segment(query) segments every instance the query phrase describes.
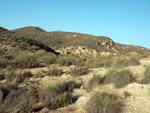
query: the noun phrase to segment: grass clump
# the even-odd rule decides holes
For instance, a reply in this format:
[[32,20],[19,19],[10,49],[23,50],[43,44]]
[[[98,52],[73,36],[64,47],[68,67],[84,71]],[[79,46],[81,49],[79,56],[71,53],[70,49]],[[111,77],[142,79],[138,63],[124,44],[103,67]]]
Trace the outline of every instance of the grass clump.
[[26,93],[21,95],[20,98],[19,104],[17,104],[16,109],[17,107],[17,112],[22,113],[26,113],[33,112],[34,108],[34,104],[38,101],[37,100],[34,96],[29,93],[29,91],[27,92]]
[[116,89],[117,88],[121,88],[130,83],[133,82],[134,78],[131,72],[127,70],[123,70],[118,72],[119,71],[114,70],[110,70],[105,76],[105,80],[104,83],[109,84],[109,83],[113,83]]
[[146,84],[150,83],[150,66],[148,66],[145,71],[144,76],[144,78],[139,82],[142,84]]
[[6,65],[10,65],[9,64],[8,60],[3,57],[0,57],[0,68],[6,68],[8,66]]
[[29,54],[25,52],[21,52],[12,62],[11,66],[14,68],[31,68],[38,67],[39,63],[37,60],[37,58],[33,55],[29,55]]
[[72,68],[71,71],[71,75],[74,76],[80,76],[86,74],[90,73],[89,72],[89,71],[88,67],[74,67],[76,68]]
[[72,98],[71,93],[75,87],[77,87],[76,83],[73,81],[68,81],[70,82],[65,82],[60,84],[54,85],[50,85],[41,90],[40,97],[41,101],[45,104],[44,105],[51,109],[56,109],[62,107],[67,106],[67,105],[72,103]]
[[35,98],[35,97],[31,92],[24,88],[18,88],[20,89],[13,90],[9,93],[4,102],[3,105],[5,109],[5,112],[12,112],[27,113],[32,112],[34,108],[33,107],[34,103],[38,102],[37,101]]
[[77,58],[79,59],[76,59],[75,65],[78,67],[82,66],[86,66],[87,64],[86,59],[82,58]]
[[74,88],[80,87],[75,83],[77,82],[71,81],[67,81],[69,82],[65,82],[59,86],[60,88],[63,92],[72,92]]
[[62,55],[64,56],[59,56],[58,60],[57,58],[57,63],[58,63],[62,66],[69,66],[75,64],[76,59],[74,58],[76,57],[71,56],[67,55],[69,56],[66,55]]
[[123,68],[127,66],[128,66],[128,59],[126,57],[122,56],[119,56],[115,58],[113,62],[113,65],[111,65],[115,68]]
[[16,79],[16,83],[20,83],[24,82],[25,79],[28,79],[34,75],[32,73],[27,71],[28,72],[22,72],[24,73],[20,72],[20,75],[19,73]]
[[140,65],[140,63],[138,59],[136,58],[130,58],[128,62],[128,66],[136,66]]
[[8,82],[9,82],[13,81],[16,77],[17,75],[16,70],[12,69],[13,70],[7,70],[5,73],[7,83]]
[[87,113],[121,113],[121,111],[122,103],[118,101],[118,97],[116,95],[105,93],[96,92],[87,103],[85,109]]
[[42,101],[45,106],[50,106],[51,104],[51,99],[55,97],[57,95],[63,93],[59,88],[60,87],[53,85],[55,86],[51,85],[48,85],[48,86],[42,89],[40,93],[40,100]]
[[47,52],[44,50],[39,50],[35,52],[35,56],[37,57],[39,62],[42,63],[50,64],[54,64],[56,61],[57,56],[49,52]]
[[63,70],[53,66],[54,67],[49,67],[47,73],[48,76],[61,76],[63,74]]
[[66,92],[65,93],[57,95],[57,96],[51,99],[51,105],[52,109],[55,109],[63,107],[68,105],[72,103],[72,98],[70,94],[71,93]]
[[93,75],[93,76],[88,83],[88,86],[87,84],[86,90],[90,90],[97,86],[98,86],[104,82],[104,79],[101,77],[97,75]]

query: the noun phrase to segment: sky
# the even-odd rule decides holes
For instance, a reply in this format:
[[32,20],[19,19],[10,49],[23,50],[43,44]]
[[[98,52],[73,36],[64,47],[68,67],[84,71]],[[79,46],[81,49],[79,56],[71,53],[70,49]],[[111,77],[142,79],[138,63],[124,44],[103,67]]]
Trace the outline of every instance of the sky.
[[0,26],[1,26],[10,30],[28,26],[34,26],[39,27],[49,32],[52,31],[58,31],[58,30],[62,31],[75,32],[95,35],[96,36],[106,36],[111,38],[115,42],[123,44],[136,45],[148,48],[150,48],[150,0],[0,0]]

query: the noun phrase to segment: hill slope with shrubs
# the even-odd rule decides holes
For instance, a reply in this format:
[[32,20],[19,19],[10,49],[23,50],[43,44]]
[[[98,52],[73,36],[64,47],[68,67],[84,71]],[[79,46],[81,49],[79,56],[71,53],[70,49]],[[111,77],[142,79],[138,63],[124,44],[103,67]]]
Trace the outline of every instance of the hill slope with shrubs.
[[[115,43],[108,37],[98,37],[86,34],[63,32],[47,32],[37,27],[27,27],[10,31],[0,27],[0,113],[126,113],[148,113],[150,106],[149,102],[150,100],[150,91],[149,93],[150,85],[150,65],[149,50],[141,47],[123,45]],[[89,53],[88,55],[95,53],[95,51],[100,53],[103,52],[110,54],[102,54],[92,57],[87,57],[85,53]],[[66,50],[65,47],[69,50],[67,54],[62,54],[55,51],[63,47],[62,51]],[[70,51],[73,51],[79,50],[78,56],[69,54]]]
[[[36,27],[26,27],[22,28],[13,30],[15,33],[20,34],[24,36],[26,36],[30,38],[41,42],[50,47],[58,50],[59,49],[68,47],[73,46],[73,47],[84,46],[90,49],[93,49],[97,51],[98,52],[102,52],[102,51],[114,53],[127,53],[134,52],[142,54],[149,54],[150,52],[150,50],[142,47],[137,46],[125,45],[116,43],[108,37],[102,36],[95,36],[87,34],[84,34],[72,32],[64,32],[60,31],[48,32],[45,31],[40,28]],[[71,52],[70,50],[69,52]]]

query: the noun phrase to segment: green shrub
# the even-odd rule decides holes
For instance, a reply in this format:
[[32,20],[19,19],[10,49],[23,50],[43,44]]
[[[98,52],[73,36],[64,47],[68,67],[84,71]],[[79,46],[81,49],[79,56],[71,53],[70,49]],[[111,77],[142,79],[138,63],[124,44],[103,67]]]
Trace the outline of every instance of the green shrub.
[[150,75],[150,66],[148,66],[145,71],[144,75],[145,77],[149,77]]
[[142,84],[146,84],[150,83],[150,66],[148,66],[145,71],[144,76],[144,78],[139,82]]
[[34,103],[38,102],[37,101],[34,96],[32,96],[29,92],[25,92],[27,93],[21,95],[20,98],[20,100],[16,107],[17,108],[17,112],[22,113],[29,113],[33,112],[34,108]]
[[3,104],[0,103],[0,113],[4,113],[4,108]]
[[49,85],[48,86],[42,89],[40,93],[40,99],[46,106],[50,106],[51,104],[51,99],[55,97],[56,95],[60,94],[64,93],[63,92],[59,87],[58,85],[53,85],[55,86]]
[[105,79],[104,83],[108,84],[109,83],[113,83],[116,88],[121,88],[130,83],[133,82],[134,79],[132,73],[131,72],[127,70],[119,71],[120,72],[113,70],[112,70],[105,75]]
[[37,78],[43,78],[45,75],[44,76],[42,72],[38,72],[32,77]]
[[15,70],[13,69],[11,70],[9,70],[5,72],[6,80],[7,82],[11,82],[12,81],[16,78],[17,74]]
[[12,61],[11,66],[14,68],[31,68],[38,67],[39,63],[40,62],[38,62],[36,57],[32,55],[29,55],[29,54],[25,52],[22,52]]
[[49,69],[48,67],[47,75],[50,76],[61,76],[63,74],[63,70],[61,69],[59,69],[55,67],[50,67]]
[[61,90],[61,91],[66,92],[72,92],[74,88],[80,87],[76,84],[77,83],[73,81],[70,81],[62,83],[59,87]]
[[34,96],[31,92],[24,88],[18,88],[20,89],[12,90],[10,93],[6,98],[3,105],[4,105],[5,111],[6,112],[14,112],[25,113],[29,113],[33,111],[33,107],[34,103],[38,102],[37,101]]
[[44,50],[39,50],[35,52],[35,56],[38,57],[40,57],[46,54],[47,52]]
[[140,63],[138,59],[134,58],[130,58],[128,62],[128,66],[136,66],[140,65]]
[[5,79],[5,76],[3,72],[1,73],[0,74],[0,81]]
[[111,58],[112,59],[105,59],[104,62],[104,67],[107,68],[113,67],[113,62],[115,61]]
[[6,68],[8,66],[6,65],[10,65],[9,64],[8,60],[3,57],[0,57],[0,68]]
[[26,72],[22,73],[21,71],[20,75],[19,73],[16,79],[16,83],[20,83],[24,82],[25,79],[28,79],[34,75],[30,72]]
[[71,75],[74,76],[78,76],[86,74],[90,73],[89,72],[89,71],[88,67],[74,67],[76,68],[72,68],[71,71]]
[[103,57],[97,57],[99,58],[95,58],[89,61],[89,67],[94,68],[99,68],[104,67],[104,62]]
[[118,57],[115,59],[114,59],[113,63],[113,67],[116,68],[123,68],[127,66],[128,66],[128,59],[126,57],[120,56]]
[[12,90],[6,98],[4,102],[4,105],[8,107],[8,108],[12,108],[16,106],[19,102],[20,97],[24,92],[25,94],[25,90],[21,89],[16,89],[18,90]]
[[96,94],[91,97],[91,98],[87,103],[85,109],[87,113],[121,113],[121,111],[122,103],[118,101],[118,97],[116,95],[105,93],[101,93],[97,92]]
[[58,63],[63,66],[67,66],[75,64],[75,57],[71,56],[67,55],[69,56],[65,55],[63,56],[59,56],[58,61],[57,59],[57,63]]
[[[70,93],[72,92],[74,88],[78,87],[74,81],[67,81],[69,82],[60,83],[62,84],[53,85],[49,85],[43,89],[41,90],[40,95],[40,99],[44,104],[45,105],[49,108],[53,108],[54,109],[58,108],[57,104],[58,102],[59,107],[63,107],[64,105],[68,105],[71,101],[71,97]],[[68,97],[68,101],[67,99]]]
[[78,58],[77,60],[76,58],[76,63],[75,63],[77,67],[86,66],[86,60],[84,59]]
[[38,58],[39,62],[48,64],[52,64],[56,62],[56,60],[57,56],[49,52],[47,52],[44,50],[39,50],[35,52],[35,56]]
[[33,45],[27,49],[30,51],[35,52],[39,50],[40,48],[40,47]]
[[39,62],[49,64],[54,64],[56,61],[56,57],[57,59],[56,55],[48,54],[46,54],[38,58],[39,60]]
[[70,93],[65,92],[65,93],[57,95],[57,96],[51,99],[51,107],[54,109],[60,108],[68,105],[72,103],[72,98]]
[[87,86],[86,89],[87,91],[92,89],[97,86],[98,86],[104,82],[104,79],[101,77],[97,75],[93,75],[92,79],[89,80],[91,81],[89,81]]

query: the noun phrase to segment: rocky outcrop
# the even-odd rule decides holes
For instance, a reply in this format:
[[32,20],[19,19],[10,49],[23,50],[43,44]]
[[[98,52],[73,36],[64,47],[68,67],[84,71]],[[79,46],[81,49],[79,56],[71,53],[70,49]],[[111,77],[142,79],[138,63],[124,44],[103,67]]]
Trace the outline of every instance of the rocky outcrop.
[[71,47],[62,48],[59,50],[57,51],[60,52],[62,54],[71,54],[75,56],[80,56],[84,55],[88,57],[96,57],[98,53],[96,50],[87,48],[88,47],[83,46],[79,46],[73,47],[75,46],[69,46]]
[[104,47],[108,49],[110,49],[114,46],[114,42],[110,39],[106,39],[108,40],[98,40],[100,41],[96,42],[96,45],[100,45],[98,46]]

